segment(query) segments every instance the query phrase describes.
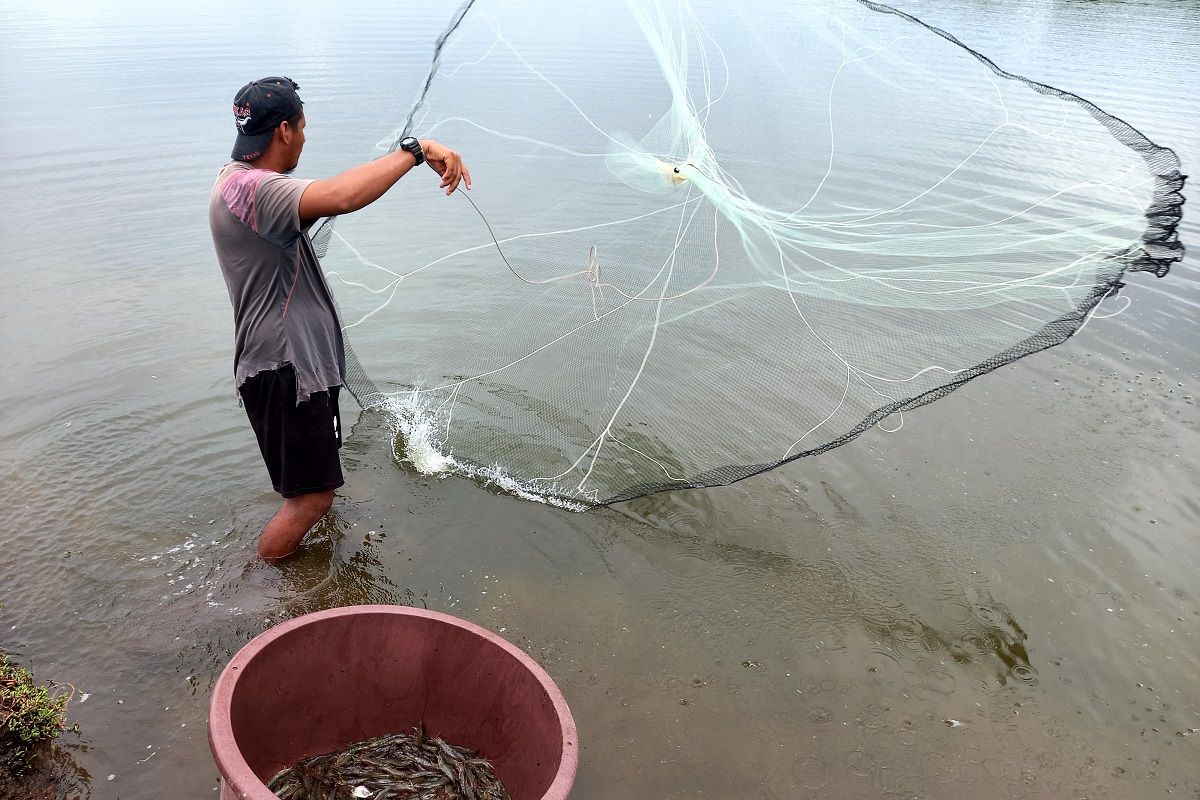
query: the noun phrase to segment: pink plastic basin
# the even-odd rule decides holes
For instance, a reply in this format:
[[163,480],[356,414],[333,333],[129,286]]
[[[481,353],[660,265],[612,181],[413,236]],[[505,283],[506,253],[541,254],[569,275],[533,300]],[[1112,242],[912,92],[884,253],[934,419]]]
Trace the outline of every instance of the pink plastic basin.
[[572,787],[578,760],[576,727],[562,694],[542,668],[520,649],[484,628],[445,614],[399,606],[368,605],[338,608],[298,617],[262,633],[239,651],[218,678],[211,701],[208,727],[210,747],[223,779],[221,800],[274,800],[264,781],[305,757],[338,749],[352,742],[411,729],[423,720],[427,734],[477,751],[491,761],[513,800],[564,800]]

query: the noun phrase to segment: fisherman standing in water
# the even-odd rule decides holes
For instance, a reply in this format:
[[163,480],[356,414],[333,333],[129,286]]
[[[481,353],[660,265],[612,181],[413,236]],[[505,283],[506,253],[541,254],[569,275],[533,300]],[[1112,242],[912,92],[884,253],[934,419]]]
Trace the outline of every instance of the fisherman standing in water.
[[232,110],[238,131],[231,161],[220,170],[210,198],[209,217],[213,241],[234,310],[235,336],[235,381],[275,489],[284,501],[262,532],[257,549],[262,558],[275,561],[294,552],[304,535],[331,509],[335,490],[344,484],[338,452],[343,437],[337,395],[345,380],[345,352],[340,323],[308,232],[316,219],[354,212],[377,200],[411,169],[427,160],[439,175],[448,196],[463,182],[468,189],[472,182],[459,154],[432,140],[403,139],[395,151],[323,181],[291,178],[305,144],[305,118],[297,84],[287,77],[269,77],[247,84],[237,93]]

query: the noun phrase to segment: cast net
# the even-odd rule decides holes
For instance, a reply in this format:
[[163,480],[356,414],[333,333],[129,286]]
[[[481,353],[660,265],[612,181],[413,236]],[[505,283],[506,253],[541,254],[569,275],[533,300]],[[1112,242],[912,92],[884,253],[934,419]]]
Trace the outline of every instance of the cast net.
[[447,200],[435,185],[399,190],[321,233],[329,240],[324,264],[358,362],[351,388],[362,404],[395,415],[397,458],[423,471],[469,474],[525,497],[584,505],[608,504],[663,490],[726,484],[844,444],[873,426],[894,431],[908,411],[1002,365],[1070,338],[1131,270],[1164,274],[1181,253],[1176,234],[1182,182],[1176,155],[1075,95],[1011,75],[948,34],[883,5],[852,0],[738,3],[632,0],[628,4],[474,0],[461,8],[437,46],[432,70],[405,126],[380,146],[393,147],[403,132],[435,138],[464,153],[476,187]]

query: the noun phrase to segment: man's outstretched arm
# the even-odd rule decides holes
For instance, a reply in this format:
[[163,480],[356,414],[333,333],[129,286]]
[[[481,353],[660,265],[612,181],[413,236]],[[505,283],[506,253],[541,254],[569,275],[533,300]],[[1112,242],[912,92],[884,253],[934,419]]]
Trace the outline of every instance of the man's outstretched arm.
[[[310,222],[318,218],[349,213],[363,208],[378,199],[415,165],[415,156],[403,150],[397,150],[382,157],[350,169],[332,178],[314,181],[304,191],[300,199],[299,214],[302,221]],[[469,190],[472,180],[459,154],[432,140],[423,140],[421,144],[427,160],[442,177],[441,187],[446,189],[447,196],[454,192],[462,181]]]

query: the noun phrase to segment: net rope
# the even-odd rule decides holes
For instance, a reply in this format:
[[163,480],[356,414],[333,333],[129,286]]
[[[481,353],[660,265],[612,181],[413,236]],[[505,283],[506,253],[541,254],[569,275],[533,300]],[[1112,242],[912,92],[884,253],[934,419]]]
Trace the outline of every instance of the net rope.
[[664,490],[724,485],[845,444],[872,427],[897,431],[908,412],[1014,360],[1061,343],[1080,330],[1132,272],[1164,276],[1183,253],[1178,237],[1184,177],[1176,154],[1075,94],[1010,73],[950,34],[896,9],[866,0],[738,5],[646,0],[618,5],[467,0],[436,42],[430,70],[404,124],[378,146],[389,152],[408,134],[435,137],[466,154],[477,188],[446,201],[435,192],[393,192],[361,213],[319,226],[313,238],[335,290],[350,347],[348,387],[363,407],[389,414],[395,425],[395,456],[423,472],[463,474],[527,498],[578,508],[608,505]]

